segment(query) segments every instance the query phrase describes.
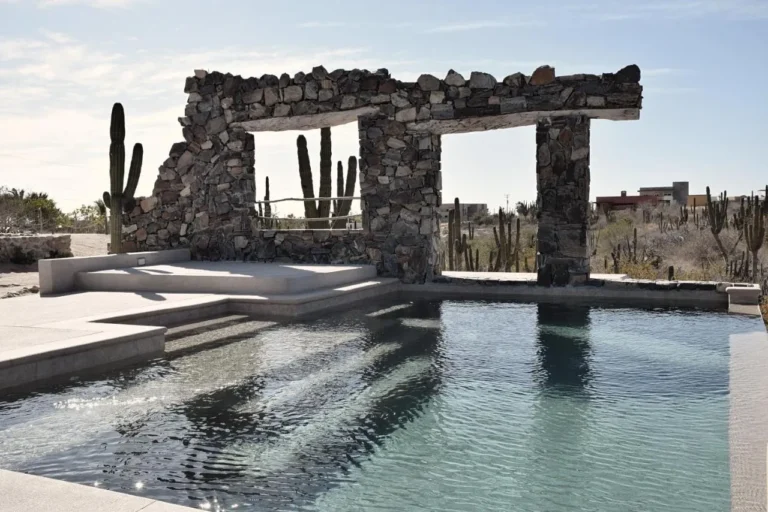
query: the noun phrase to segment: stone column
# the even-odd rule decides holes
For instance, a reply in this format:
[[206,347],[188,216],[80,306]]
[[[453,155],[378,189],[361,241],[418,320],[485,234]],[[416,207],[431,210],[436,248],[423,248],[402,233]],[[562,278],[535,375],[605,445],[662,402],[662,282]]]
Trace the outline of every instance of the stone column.
[[408,131],[405,123],[390,119],[384,114],[359,117],[360,155],[360,181],[364,229],[368,235],[368,255],[377,266],[379,275],[397,277],[407,283],[423,283],[439,273],[439,212],[441,183],[440,162],[440,136],[422,132],[416,133]]
[[584,283],[588,280],[590,269],[587,242],[589,206],[589,152],[590,120],[585,116],[543,118],[537,124],[536,136],[537,150],[537,200],[539,208],[538,244],[539,258],[538,284],[544,286],[561,286]]

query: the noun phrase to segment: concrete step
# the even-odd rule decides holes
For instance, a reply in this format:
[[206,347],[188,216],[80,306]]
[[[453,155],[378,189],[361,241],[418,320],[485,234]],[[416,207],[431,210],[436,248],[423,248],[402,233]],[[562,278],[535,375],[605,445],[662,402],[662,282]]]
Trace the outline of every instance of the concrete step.
[[236,295],[289,295],[342,286],[376,278],[376,268],[371,265],[308,265],[268,263],[188,261],[170,264],[78,272],[75,279],[78,290],[97,291],[115,291],[173,293],[210,293]]

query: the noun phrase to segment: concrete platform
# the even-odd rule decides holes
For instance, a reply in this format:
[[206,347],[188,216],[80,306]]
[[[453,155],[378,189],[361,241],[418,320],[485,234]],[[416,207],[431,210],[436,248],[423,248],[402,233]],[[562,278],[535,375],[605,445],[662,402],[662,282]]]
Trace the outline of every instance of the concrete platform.
[[67,512],[190,512],[196,509],[171,504],[149,499],[52,479],[15,472],[0,470],[0,496],[2,500],[0,508],[3,512],[41,512],[46,511]]
[[233,295],[292,294],[352,284],[376,277],[376,268],[371,265],[308,265],[244,262],[211,262],[187,261],[160,265],[131,267],[77,272],[74,285],[80,290],[176,293],[212,293]]
[[166,326],[232,313],[248,314],[273,320],[287,319],[397,292],[400,282],[394,279],[375,279],[334,287],[291,294],[275,295],[184,294],[146,292],[84,292],[50,297],[30,296],[0,301],[0,392],[16,388],[30,388],[42,383],[65,379],[69,376],[96,373],[107,368],[115,368],[158,357],[164,353]]

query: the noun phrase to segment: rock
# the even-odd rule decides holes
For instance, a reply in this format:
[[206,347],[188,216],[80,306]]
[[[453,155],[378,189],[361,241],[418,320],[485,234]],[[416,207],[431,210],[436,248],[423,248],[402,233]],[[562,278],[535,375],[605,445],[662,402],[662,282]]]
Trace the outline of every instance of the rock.
[[264,104],[268,107],[274,105],[279,102],[279,95],[277,89],[272,87],[264,89]]
[[138,230],[138,226],[135,224],[129,226],[123,227],[123,231],[122,229],[123,234],[130,234]]
[[411,106],[411,104],[408,99],[404,96],[399,94],[391,94],[391,101],[394,106],[398,108],[403,108]]
[[140,205],[142,211],[146,213],[155,209],[158,203],[158,198],[154,196],[150,196],[141,200]]
[[332,99],[334,95],[333,96],[333,91],[329,89],[323,89],[319,91],[319,96],[318,94],[319,101],[324,102]]
[[633,64],[625,67],[618,71],[615,76],[615,80],[620,83],[639,83],[641,77],[641,73],[640,69],[637,65]]
[[316,66],[318,67],[314,67],[312,71],[312,75],[316,80],[320,80],[325,79],[328,77],[328,73],[326,69],[322,66]]
[[[390,137],[387,141],[387,146],[394,149],[401,149],[406,147],[407,145],[405,142],[400,139],[392,137]],[[370,128],[369,131],[371,130]]]
[[287,103],[292,103],[297,102],[302,100],[303,96],[303,91],[301,87],[296,85],[286,87],[283,91],[283,101]]
[[342,110],[346,110],[350,109],[355,108],[356,104],[357,97],[354,95],[345,95],[342,100],[340,107]]
[[433,104],[439,104],[444,102],[445,98],[445,93],[442,91],[432,91],[430,95],[430,103]]
[[400,111],[396,113],[395,117],[396,121],[401,122],[412,122],[416,120],[416,116],[417,112],[415,107],[411,107]]
[[438,120],[446,120],[454,118],[454,109],[452,105],[444,104],[436,104],[431,106],[431,115],[433,119]]
[[527,107],[527,101],[525,97],[515,97],[511,98],[501,98],[500,105],[500,110],[501,114],[505,114],[512,113],[522,112],[526,111]]
[[147,230],[145,228],[141,228],[136,231],[136,239],[138,242],[142,242],[146,240],[148,236]]
[[503,83],[510,87],[520,87],[526,84],[525,76],[521,73],[517,72],[504,78]]
[[440,82],[437,78],[432,75],[428,74],[423,74],[418,78],[417,83],[419,87],[422,91],[435,91],[439,90],[440,86]]
[[206,78],[207,74],[207,70],[197,69],[195,71],[194,69],[194,74],[195,78],[202,79]]
[[234,245],[236,249],[244,249],[248,244],[248,238],[244,236],[235,236],[234,239]]
[[188,103],[194,103],[202,101],[202,97],[199,93],[195,92],[193,92],[189,94],[188,99]]
[[220,116],[213,119],[209,120],[206,126],[206,133],[210,135],[219,133],[225,130],[227,126],[227,122],[224,116]]
[[412,170],[409,167],[405,166],[398,166],[395,175],[397,177],[401,177],[408,176],[412,174]]
[[317,82],[313,81],[307,83],[305,87],[305,98],[309,100],[316,100],[318,97],[318,86]]
[[584,158],[586,158],[589,154],[589,147],[585,147],[578,149],[574,149],[571,154],[571,160],[574,161]]
[[458,73],[451,69],[448,73],[445,79],[445,83],[450,86],[460,87],[464,85],[466,81],[462,75]]
[[[243,95],[242,98],[243,103],[248,104],[256,103],[261,102],[264,95],[264,89],[258,88]],[[222,108],[227,108],[226,106]]]
[[470,76],[469,87],[471,89],[492,89],[496,86],[497,82],[495,78],[491,75],[486,73],[478,72],[472,72]]
[[550,83],[555,80],[555,69],[547,65],[544,65],[537,68],[532,74],[528,83],[531,85],[545,85]]
[[273,113],[273,117],[284,117],[289,115],[291,110],[291,106],[287,104],[279,104],[275,106]]
[[604,107],[606,103],[606,101],[605,97],[599,96],[588,96],[586,102],[587,100],[587,106],[590,107]]

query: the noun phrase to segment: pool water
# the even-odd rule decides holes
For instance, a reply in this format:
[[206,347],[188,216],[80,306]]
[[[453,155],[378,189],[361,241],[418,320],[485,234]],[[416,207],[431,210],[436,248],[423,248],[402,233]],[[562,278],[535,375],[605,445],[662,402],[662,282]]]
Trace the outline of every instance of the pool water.
[[442,301],[367,305],[342,313],[282,325],[235,316],[169,331],[167,356],[149,364],[44,390],[0,399],[0,467],[140,495],[205,510],[422,511],[518,510],[531,511],[727,511],[730,507],[728,436],[729,334],[754,331],[756,321],[713,312],[600,308],[541,304]]

